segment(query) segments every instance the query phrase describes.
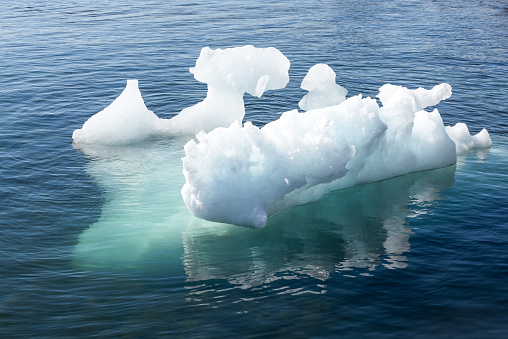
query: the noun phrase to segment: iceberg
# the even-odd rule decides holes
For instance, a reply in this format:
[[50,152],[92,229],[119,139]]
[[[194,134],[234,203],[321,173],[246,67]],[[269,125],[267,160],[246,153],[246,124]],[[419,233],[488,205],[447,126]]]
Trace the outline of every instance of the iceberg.
[[197,134],[197,141],[191,140],[186,144],[183,165],[186,182],[182,190],[183,199],[189,209],[195,216],[213,221],[255,227],[264,227],[268,217],[283,209],[315,201],[330,191],[356,185],[378,181],[413,172],[434,169],[453,165],[456,161],[456,145],[448,136],[438,111],[427,112],[422,109],[450,97],[452,88],[447,84],[441,84],[430,90],[421,89],[411,90],[398,86],[386,85],[381,88],[378,96],[384,104],[381,108],[375,100],[358,95],[345,100],[341,104],[300,113],[296,110],[283,113],[279,119],[259,128],[247,122],[243,127],[238,124]]
[[211,221],[260,228],[266,225],[268,217],[284,209],[318,200],[326,193],[360,184],[375,182],[410,173],[446,167],[456,163],[458,153],[477,147],[490,147],[492,142],[486,129],[472,137],[465,123],[446,128],[439,112],[433,107],[452,96],[451,86],[444,83],[429,89],[420,88],[414,89],[388,84],[381,87],[376,99],[359,95],[346,98],[347,90],[336,83],[336,74],[326,63],[312,66],[302,82],[301,88],[309,91],[298,104],[304,112],[294,110],[283,113],[280,118],[261,127],[243,121],[245,110],[243,99],[245,92],[259,98],[266,91],[285,87],[289,80],[290,61],[276,48],[242,47],[213,50],[207,47],[202,49],[194,67],[190,69],[196,80],[208,84],[207,98],[193,106],[184,109],[171,119],[160,119],[145,106],[136,80],[128,80],[125,90],[112,104],[86,121],[81,129],[73,132],[74,145],[119,145],[134,144],[154,138],[184,136],[192,139],[184,146],[183,171],[185,179],[181,194],[187,208],[197,217]]
[[304,111],[336,105],[346,100],[347,90],[336,83],[336,74],[327,64],[318,64],[311,67],[302,82],[301,88],[310,92],[304,96],[299,103],[299,107]]
[[201,102],[191,107],[182,110],[178,115],[171,119],[162,120],[160,132],[165,135],[178,133],[183,134],[196,134],[202,130],[210,131],[218,127],[227,127],[234,121],[242,122],[245,112],[243,97],[245,92],[259,98],[265,91],[284,88],[289,81],[288,71],[291,63],[281,52],[274,48],[256,48],[252,46],[240,47],[222,50],[221,49],[213,50],[207,47],[203,48],[194,68],[190,69],[196,80],[207,84],[208,89],[206,98]]
[[123,91],[108,107],[94,115],[85,122],[81,129],[75,130],[72,136],[74,143],[79,144],[96,144],[115,145],[134,144],[145,140],[149,136],[153,135],[157,128],[160,119],[151,111],[147,109],[140,93],[137,80],[127,80],[126,88]]
[[[212,221],[260,228],[266,225],[268,217],[284,209],[318,200],[326,193],[360,184],[375,182],[410,173],[446,167],[457,163],[457,153],[476,147],[490,147],[492,143],[486,129],[472,137],[462,124],[451,128],[446,128],[437,109],[427,112],[425,108],[434,106],[451,96],[452,90],[449,84],[440,84],[429,90],[421,88],[412,90],[404,87],[387,84],[381,87],[378,96],[382,106],[374,99],[359,95],[343,100],[341,92],[338,96],[333,86],[334,76],[329,73],[330,97],[337,96],[340,103],[300,113],[296,110],[283,113],[279,119],[259,128],[248,122],[243,126],[234,123],[227,128],[219,128],[208,133],[201,132],[185,146],[183,165],[186,182],[182,190],[182,196],[187,207],[197,217]],[[326,97],[326,89],[319,96]],[[303,83],[310,83],[307,76]],[[314,88],[302,85],[314,92]]]
[[152,112],[147,109],[140,93],[137,80],[128,80],[126,88],[116,100],[104,110],[94,115],[84,123],[81,129],[75,130],[72,136],[74,144],[128,145],[156,138],[184,135],[193,135],[201,131],[210,131],[218,127],[226,127],[235,121],[242,122],[245,112],[243,97],[245,92],[260,98],[266,90],[284,88],[288,82],[290,62],[281,52],[274,48],[257,48],[250,46],[213,50],[207,47],[202,49],[194,67],[190,69],[196,80],[207,84],[208,88],[206,99],[193,106],[183,109],[179,114],[170,119],[159,118]]
[[458,123],[454,126],[446,126],[446,130],[448,135],[454,142],[456,146],[457,153],[462,153],[471,149],[476,148],[487,148],[491,146],[492,142],[488,132],[486,129],[482,129],[478,134],[472,136],[469,131],[468,126],[464,123]]

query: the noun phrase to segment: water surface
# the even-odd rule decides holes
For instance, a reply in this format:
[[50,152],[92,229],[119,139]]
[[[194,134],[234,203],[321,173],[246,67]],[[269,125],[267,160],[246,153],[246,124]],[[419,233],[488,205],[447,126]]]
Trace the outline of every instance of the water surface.
[[[217,337],[221,336],[250,337],[503,337],[507,334],[508,294],[507,140],[508,8],[504,1],[236,1],[232,2],[96,1],[30,1],[22,3],[6,0],[0,17],[0,336],[4,337]],[[296,108],[305,91],[298,88],[309,67],[320,62],[328,63],[337,73],[337,81],[353,95],[375,96],[383,83],[429,88],[444,81],[453,85],[453,96],[438,106],[446,125],[466,122],[473,133],[487,127],[495,145],[489,150],[476,150],[459,157],[457,166],[397,178],[335,192],[317,202],[283,211],[270,218],[267,227],[259,230],[204,222],[192,217],[178,195],[184,180],[180,160],[186,139],[161,140],[125,148],[74,148],[70,135],[92,115],[106,107],[123,89],[126,79],[137,78],[147,107],[165,119],[204,98],[206,86],[195,81],[187,69],[193,66],[202,47],[223,48],[248,44],[277,47],[292,61],[287,89],[266,92],[261,99],[246,96],[246,119],[260,126],[277,118],[284,111]]]

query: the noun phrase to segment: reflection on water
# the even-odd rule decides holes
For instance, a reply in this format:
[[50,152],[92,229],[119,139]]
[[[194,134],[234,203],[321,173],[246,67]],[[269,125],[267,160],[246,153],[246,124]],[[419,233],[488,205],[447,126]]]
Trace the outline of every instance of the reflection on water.
[[268,225],[262,229],[253,229],[204,221],[194,217],[187,211],[179,193],[184,181],[181,168],[182,141],[168,141],[134,148],[82,149],[91,159],[86,170],[104,190],[104,205],[99,219],[82,233],[75,248],[76,265],[89,269],[121,269],[168,275],[186,275],[189,282],[224,278],[234,285],[246,288],[281,279],[297,279],[305,276],[325,281],[332,272],[340,271],[347,276],[356,268],[362,268],[365,273],[380,265],[390,268],[404,268],[407,264],[406,252],[410,251],[411,218],[418,217],[432,212],[432,205],[443,198],[441,191],[453,185],[455,166],[432,171],[415,173],[376,183],[358,186],[328,194],[317,202],[283,211],[269,218]]
[[232,283],[247,287],[280,279],[295,278],[302,275],[324,280],[334,271],[343,271],[345,275],[354,268],[366,268],[372,271],[378,264],[390,268],[403,268],[408,264],[405,255],[410,249],[411,218],[431,213],[433,204],[443,198],[440,192],[453,185],[455,166],[432,171],[415,173],[376,183],[358,186],[328,194],[317,202],[283,211],[271,217],[265,229],[252,229],[236,227],[222,227],[218,230],[191,222],[183,234],[184,251],[183,262],[189,280],[227,279]]

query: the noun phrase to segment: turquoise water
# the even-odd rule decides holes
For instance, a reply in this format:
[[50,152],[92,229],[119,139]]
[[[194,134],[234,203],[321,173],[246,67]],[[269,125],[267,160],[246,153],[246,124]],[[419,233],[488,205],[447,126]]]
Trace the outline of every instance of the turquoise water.
[[[159,1],[87,2],[31,1],[22,3],[6,0],[0,19],[0,337],[8,337],[281,337],[446,337],[497,338],[506,336],[508,307],[508,183],[507,94],[508,64],[508,7],[504,1],[301,1],[167,2]],[[444,81],[451,84],[455,93],[438,107],[446,125],[465,121],[473,133],[487,127],[493,140],[493,148],[461,155],[456,166],[333,192],[317,202],[283,211],[271,217],[263,230],[205,222],[192,217],[179,197],[184,180],[180,167],[185,139],[160,140],[123,148],[91,147],[81,149],[73,147],[71,133],[120,94],[127,78],[137,78],[147,107],[165,119],[205,98],[206,86],[195,81],[189,72],[203,47],[224,48],[249,44],[278,48],[291,60],[290,81],[286,89],[266,92],[261,99],[245,96],[247,119],[260,126],[277,118],[284,111],[294,108],[306,92],[298,88],[309,67],[320,62],[328,63],[337,73],[337,81],[353,95],[375,96],[383,83],[429,88]]]

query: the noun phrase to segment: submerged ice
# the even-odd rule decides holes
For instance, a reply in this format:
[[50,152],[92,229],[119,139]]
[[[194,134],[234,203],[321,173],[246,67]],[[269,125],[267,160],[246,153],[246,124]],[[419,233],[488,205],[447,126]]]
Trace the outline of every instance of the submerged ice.
[[[181,159],[186,138],[172,138],[126,147],[88,145],[80,149],[94,160],[86,162],[86,172],[103,190],[104,197],[99,218],[81,233],[73,252],[73,262],[79,269],[145,273],[160,276],[187,276],[188,281],[223,279],[240,288],[247,288],[281,279],[312,277],[319,280],[326,280],[334,270],[350,276],[353,268],[371,271],[380,265],[390,268],[405,268],[408,258],[404,257],[410,246],[411,218],[429,213],[430,206],[442,200],[442,191],[454,183],[455,165],[432,171],[419,172],[367,185],[361,185],[333,192],[314,203],[282,211],[268,219],[267,227],[253,232],[246,228],[208,222],[194,217],[187,209],[181,198],[180,187],[185,183],[181,171]],[[320,227],[309,227],[309,223]]]
[[259,97],[267,90],[285,87],[288,81],[289,60],[275,48],[257,49],[252,45],[224,50],[204,48],[191,71],[196,79],[208,85],[207,97],[201,102],[183,110],[172,119],[161,119],[146,108],[135,80],[129,80],[126,89],[110,106],[90,118],[73,136],[75,144],[105,144],[109,145],[130,144],[155,137],[188,134],[197,137],[186,144],[183,171],[186,181],[181,192],[186,206],[195,216],[212,221],[255,227],[264,227],[269,216],[283,209],[317,200],[325,193],[359,184],[378,181],[413,172],[445,167],[456,163],[456,154],[475,147],[490,147],[491,141],[486,129],[472,137],[465,123],[446,128],[437,109],[430,111],[424,110],[450,97],[452,92],[450,84],[440,84],[431,89],[413,89],[387,84],[381,87],[377,96],[378,100],[360,95],[346,98],[347,90],[335,82],[336,73],[327,65],[319,64],[312,67],[300,86],[308,92],[298,104],[304,113],[294,110],[283,113],[279,119],[259,128],[248,122],[242,124],[245,111],[243,100],[244,92]]
[[206,98],[202,102],[181,111],[178,115],[171,119],[161,121],[160,132],[165,135],[178,133],[189,134],[196,134],[202,130],[210,131],[218,127],[228,126],[235,121],[242,122],[245,112],[243,99],[244,93],[248,93],[259,98],[267,90],[284,88],[289,80],[288,72],[290,64],[289,60],[279,51],[274,48],[255,48],[251,46],[221,50],[212,50],[207,47],[203,48],[194,68],[190,69],[196,80],[207,84],[208,89]]

